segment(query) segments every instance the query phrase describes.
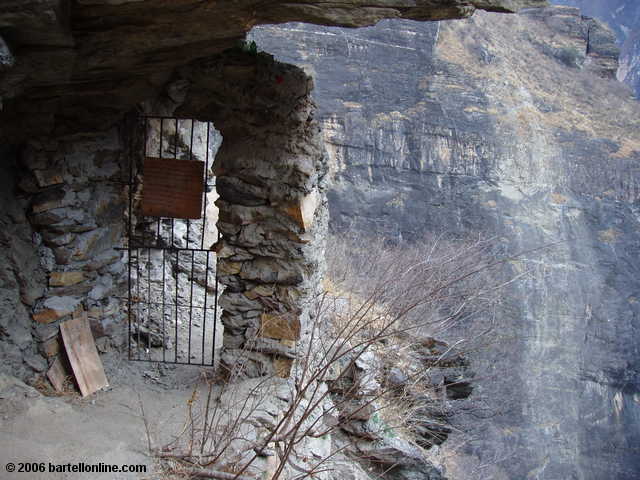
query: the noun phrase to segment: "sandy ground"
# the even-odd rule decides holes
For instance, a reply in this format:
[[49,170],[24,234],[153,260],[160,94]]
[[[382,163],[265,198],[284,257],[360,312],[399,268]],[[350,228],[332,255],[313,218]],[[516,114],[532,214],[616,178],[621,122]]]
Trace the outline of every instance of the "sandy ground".
[[[113,352],[102,357],[110,384],[109,388],[83,399],[78,394],[55,397],[46,396],[12,377],[0,376],[0,479],[92,479],[105,480],[158,479],[160,475],[153,459],[148,456],[147,437],[141,413],[139,398],[143,404],[154,442],[157,446],[171,439],[171,435],[180,431],[185,419],[185,409],[195,386],[203,383],[203,375],[211,373],[211,369],[188,366],[169,366],[147,363],[125,361],[120,353]],[[88,464],[147,465],[147,473],[71,473],[49,472],[49,465],[76,464],[80,462]],[[44,463],[45,473],[21,472],[8,473],[6,465],[11,462],[17,466],[21,463]]]

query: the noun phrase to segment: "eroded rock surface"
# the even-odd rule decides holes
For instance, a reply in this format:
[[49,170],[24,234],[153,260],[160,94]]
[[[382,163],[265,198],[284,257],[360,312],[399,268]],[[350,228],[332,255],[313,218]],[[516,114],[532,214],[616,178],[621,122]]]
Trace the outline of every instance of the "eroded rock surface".
[[176,111],[177,115],[206,118],[214,123],[224,137],[214,165],[219,210],[218,227],[223,237],[214,247],[218,257],[218,278],[225,288],[218,303],[223,308],[222,321],[225,327],[222,364],[235,369],[247,350],[251,351],[246,367],[250,376],[277,373],[286,377],[294,354],[294,346],[307,324],[310,297],[318,287],[323,270],[324,239],[328,215],[326,203],[327,167],[323,153],[319,126],[314,117],[315,106],[310,97],[313,82],[301,69],[276,62],[267,54],[254,55],[237,51],[203,62],[196,62],[180,72],[177,82],[188,85],[183,101]]
[[46,368],[46,364],[37,352],[37,346],[31,326],[32,322],[28,310],[44,292],[46,279],[37,251],[36,238],[25,214],[27,199],[15,196],[16,183],[19,176],[16,150],[6,150],[2,152],[5,167],[4,174],[1,178],[0,201],[4,208],[0,216],[0,354],[3,359],[1,367],[3,373],[10,373],[15,376],[26,377],[31,375],[36,371]]
[[424,20],[467,17],[478,8],[497,11],[513,11],[521,7],[541,5],[544,0],[445,0],[418,2],[404,0],[372,2],[294,2],[245,0],[238,2],[203,2],[198,0],[144,1],[112,1],[10,0],[0,5],[0,95],[4,108],[0,120],[2,139],[12,141],[37,133],[89,131],[110,126],[137,103],[154,97],[161,91],[175,69],[197,59],[217,54],[235,45],[254,25],[295,21],[354,27],[373,24],[384,18],[406,18]]
[[617,40],[622,49],[618,74],[618,78],[636,90],[636,97],[640,96],[640,4],[634,0],[552,0],[554,4],[575,6],[580,8],[583,14],[596,18],[607,24],[616,34]]
[[460,418],[461,424],[477,428],[466,448],[447,465],[446,475],[462,479],[635,479],[640,469],[637,458],[640,381],[640,357],[636,341],[640,327],[640,312],[637,307],[639,237],[637,216],[640,109],[628,90],[609,79],[616,60],[610,34],[598,25],[598,48],[589,48],[594,24],[573,8],[557,8],[513,16],[479,14],[464,22],[421,24],[388,20],[374,27],[354,31],[292,24],[279,27],[263,27],[253,34],[258,46],[299,64],[317,77],[317,97],[330,155],[337,172],[335,188],[328,194],[335,228],[380,233],[392,238],[419,239],[426,232],[484,235],[494,239],[497,252],[521,253],[512,263],[513,274],[525,273],[524,280],[510,287],[493,334],[496,344],[474,356],[474,368],[480,379],[473,395],[485,406]]

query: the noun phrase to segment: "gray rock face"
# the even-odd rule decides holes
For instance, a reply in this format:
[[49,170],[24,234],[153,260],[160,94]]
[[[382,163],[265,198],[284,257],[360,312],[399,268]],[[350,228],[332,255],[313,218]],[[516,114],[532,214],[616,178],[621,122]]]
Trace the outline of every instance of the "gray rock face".
[[[11,69],[0,68],[0,96],[5,104],[0,116],[0,139],[12,142],[53,132],[60,133],[89,132],[110,127],[141,102],[155,98],[175,71],[195,60],[210,57],[234,46],[254,25],[295,21],[355,27],[374,24],[381,19],[398,17],[419,20],[433,20],[468,17],[477,9],[508,12],[521,8],[546,4],[545,0],[468,0],[340,2],[292,2],[273,0],[256,4],[255,0],[227,2],[202,2],[198,0],[177,0],[171,3],[119,0],[96,0],[73,2],[58,0],[6,0],[0,6],[0,25],[4,39],[14,52],[19,52]],[[2,43],[0,47],[0,65],[10,64]]]
[[629,85],[635,88],[636,98],[640,98],[640,26],[624,44],[622,49],[622,53],[620,61],[620,68],[618,72],[618,78],[622,80]]
[[219,208],[218,227],[223,236],[213,247],[217,253],[218,279],[226,287],[218,302],[223,310],[221,320],[225,327],[222,364],[231,373],[237,366],[241,348],[252,353],[245,361],[252,364],[247,370],[250,375],[274,373],[287,377],[294,355],[291,348],[306,328],[309,312],[309,300],[317,288],[323,273],[324,237],[327,226],[327,165],[321,146],[320,128],[314,118],[315,106],[310,97],[313,82],[301,69],[274,61],[270,55],[249,53],[237,50],[183,69],[179,81],[189,85],[188,92],[176,112],[180,116],[203,118],[214,123],[224,137],[214,164],[219,197],[215,204]]
[[124,326],[118,303],[113,297],[123,287],[124,271],[120,253],[113,249],[121,243],[123,228],[124,198],[120,189],[122,142],[116,129],[107,132],[88,136],[32,140],[21,149],[4,149],[0,154],[2,158],[2,206],[0,235],[2,272],[0,286],[1,323],[0,348],[7,358],[1,367],[25,380],[35,371],[42,374],[59,351],[59,323],[70,318],[76,308],[82,305],[95,325],[94,336],[111,335]]
[[597,18],[608,25],[614,32],[618,40],[623,43],[630,33],[638,27],[640,7],[635,1],[631,0],[552,0],[550,3],[557,5],[562,5],[578,7],[584,15]]
[[[27,308],[43,295],[45,277],[40,264],[32,230],[24,213],[25,201],[15,196],[15,185],[18,177],[17,164],[17,151],[6,149],[1,152],[3,163],[2,175],[0,175],[0,203],[3,207],[0,217],[0,355],[3,360],[0,364],[0,371],[25,378],[34,373],[24,362],[35,357],[36,345],[32,337],[31,321]],[[34,365],[39,366],[34,362],[29,363]]]
[[584,14],[598,19],[605,23],[615,32],[618,43],[622,49],[618,78],[634,88],[637,97],[640,97],[640,4],[634,0],[554,0],[550,3],[579,7]]
[[611,35],[603,33],[596,53],[588,47],[593,24],[574,9],[553,9],[500,19],[482,13],[467,21],[432,24],[384,21],[375,27],[355,31],[290,24],[280,27],[261,27],[252,34],[259,47],[300,65],[316,77],[316,94],[337,182],[329,195],[333,227],[386,235],[390,238],[419,240],[425,232],[484,235],[495,238],[496,252],[521,253],[512,263],[513,274],[527,272],[523,280],[509,287],[494,335],[497,345],[473,357],[473,366],[480,379],[474,392],[488,406],[482,415],[460,415],[458,422],[471,430],[467,447],[444,463],[449,479],[634,479],[639,477],[640,373],[638,283],[639,224],[637,216],[640,109],[625,90],[606,78],[611,71]]

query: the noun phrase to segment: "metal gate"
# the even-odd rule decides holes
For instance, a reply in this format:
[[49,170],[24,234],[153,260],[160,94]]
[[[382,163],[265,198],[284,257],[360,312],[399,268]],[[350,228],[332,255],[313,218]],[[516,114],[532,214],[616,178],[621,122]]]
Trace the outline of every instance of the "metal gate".
[[128,356],[130,360],[199,365],[214,365],[216,361],[218,310],[218,283],[216,273],[216,254],[209,247],[220,238],[215,229],[216,218],[212,218],[215,182],[210,170],[213,158],[210,153],[212,137],[218,133],[207,123],[170,117],[144,117],[144,154],[130,161],[127,231],[128,275]]

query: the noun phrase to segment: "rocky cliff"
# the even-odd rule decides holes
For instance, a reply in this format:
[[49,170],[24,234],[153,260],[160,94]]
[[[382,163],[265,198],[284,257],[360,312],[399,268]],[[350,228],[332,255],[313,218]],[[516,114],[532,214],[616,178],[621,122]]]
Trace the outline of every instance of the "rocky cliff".
[[454,455],[441,452],[450,479],[636,479],[639,474],[640,376],[638,278],[640,239],[637,209],[640,150],[640,109],[629,91],[612,79],[618,63],[614,35],[596,21],[586,18],[575,8],[557,7],[509,17],[481,13],[466,21],[429,24],[390,20],[358,31],[293,24],[255,29],[252,35],[259,47],[302,66],[316,77],[316,99],[320,108],[328,151],[337,175],[330,199],[333,227],[419,241],[426,232],[494,237],[497,252],[521,253],[511,263],[512,274],[525,273],[524,280],[510,286],[494,332],[495,344],[474,356],[479,379],[477,393],[486,408],[458,421],[470,429],[470,441]]
[[640,4],[633,0],[553,0],[554,4],[579,7],[584,14],[599,19],[608,25],[615,33],[622,50],[620,60],[620,69],[618,73],[618,78],[634,88],[636,92],[636,96],[640,96]]
[[[301,87],[306,97],[313,84],[303,75],[295,74],[292,83],[281,73],[264,68],[275,61],[268,56],[246,56],[244,66],[220,53],[236,46],[253,25],[297,21],[354,27],[372,24],[385,17],[425,20],[467,17],[479,9],[504,12],[541,4],[544,0],[465,0],[357,2],[290,2],[270,1],[206,2],[187,0],[151,2],[124,0],[9,0],[0,4],[0,135],[3,183],[0,222],[7,227],[3,232],[2,282],[0,288],[2,319],[0,326],[0,348],[7,353],[6,370],[26,378],[33,370],[40,372],[48,366],[35,352],[38,347],[45,356],[58,352],[55,323],[69,314],[81,299],[88,309],[95,305],[103,318],[114,318],[114,289],[124,278],[119,257],[112,249],[121,244],[122,217],[127,166],[138,153],[127,136],[135,136],[136,127],[125,123],[125,116],[137,117],[139,113],[171,115],[182,101],[191,99],[192,107],[183,107],[179,115],[210,121],[214,115],[223,129],[223,117],[238,124],[246,114],[255,128],[255,115],[268,119],[288,93],[297,97]],[[242,164],[231,144],[244,142],[242,128],[232,127],[239,135],[227,134],[220,156],[231,150],[228,172]],[[277,143],[274,130],[263,133],[278,156],[292,150],[287,142]],[[266,181],[266,190],[276,192],[288,178],[283,174]],[[309,102],[308,130],[316,139],[316,126],[311,115],[315,107]],[[213,86],[227,95],[198,97]],[[103,255],[109,257],[99,267],[89,267]],[[237,197],[236,185],[222,193]],[[29,260],[40,252],[47,252],[39,262]],[[288,123],[281,130],[293,136],[293,129]],[[298,154],[290,166],[306,161]],[[255,71],[271,72],[262,78]],[[209,111],[205,108],[212,102],[217,105]]]
[[158,95],[176,69],[194,60],[217,54],[235,45],[254,25],[295,21],[354,27],[373,24],[383,18],[408,18],[416,20],[430,20],[467,17],[477,9],[508,12],[523,7],[545,4],[545,0],[465,0],[354,2],[295,2],[242,0],[238,2],[203,2],[199,0],[167,0],[156,2],[129,0],[81,0],[74,2],[59,0],[9,0],[0,5],[0,95],[4,109],[0,121],[0,138],[14,142],[34,134],[85,132],[110,126],[138,103]]

